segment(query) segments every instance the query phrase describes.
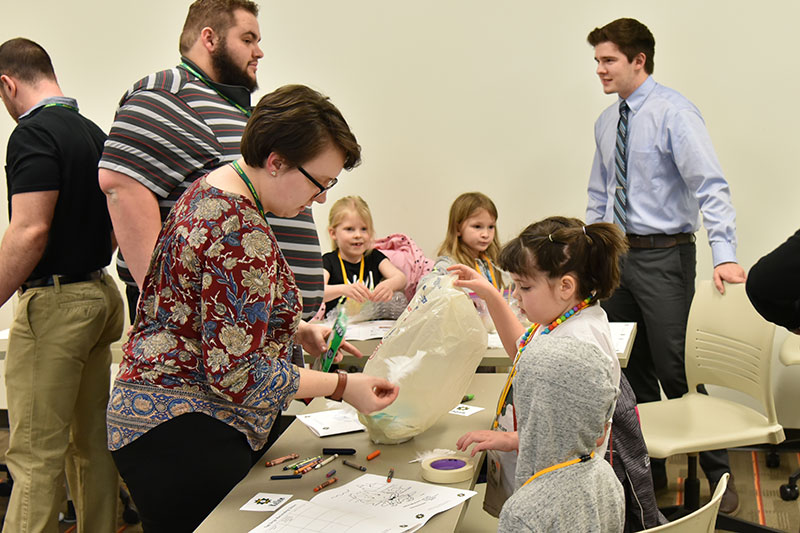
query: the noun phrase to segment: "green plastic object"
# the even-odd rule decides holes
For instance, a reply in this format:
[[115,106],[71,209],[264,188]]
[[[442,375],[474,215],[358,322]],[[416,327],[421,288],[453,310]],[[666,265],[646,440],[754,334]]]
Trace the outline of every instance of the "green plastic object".
[[342,305],[339,310],[337,317],[333,325],[331,334],[329,335],[328,344],[326,351],[321,358],[321,371],[328,372],[338,351],[340,346],[344,339],[346,331],[348,318],[346,313]]

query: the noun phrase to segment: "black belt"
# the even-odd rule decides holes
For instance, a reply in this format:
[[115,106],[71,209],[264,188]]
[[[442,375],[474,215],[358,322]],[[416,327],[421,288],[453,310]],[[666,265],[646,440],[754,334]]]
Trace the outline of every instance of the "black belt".
[[630,248],[639,249],[646,249],[669,248],[683,244],[694,243],[696,239],[694,234],[690,233],[680,233],[678,234],[668,235],[664,234],[640,235],[628,234],[626,235]]
[[83,282],[102,279],[103,274],[103,270],[97,270],[89,273],[69,275],[55,275],[29,280],[22,284],[20,288],[21,292],[34,288],[51,286],[55,286],[57,281],[59,285],[64,285],[74,283]]

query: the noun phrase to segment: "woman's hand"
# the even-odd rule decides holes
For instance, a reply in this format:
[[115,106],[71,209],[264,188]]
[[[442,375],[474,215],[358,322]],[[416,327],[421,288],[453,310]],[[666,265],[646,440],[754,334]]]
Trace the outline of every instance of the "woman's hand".
[[302,320],[298,326],[297,332],[295,336],[295,342],[300,344],[307,353],[315,357],[323,354],[327,347],[327,338],[331,333],[331,328],[318,324],[310,324]]
[[383,280],[375,287],[371,294],[371,300],[377,302],[386,302],[390,301],[393,295],[393,291],[388,280]]
[[472,450],[471,456],[474,456],[477,452],[485,450],[513,451],[518,450],[519,440],[517,432],[508,432],[488,430],[480,430],[466,433],[457,442],[456,446],[459,451],[464,451],[468,448],[470,444],[476,443]]
[[383,409],[392,403],[397,398],[399,391],[399,387],[391,383],[385,379],[358,373],[348,374],[348,380],[343,396],[343,400],[350,404],[359,411],[365,414],[369,414]]
[[[327,349],[327,340],[332,331],[330,327],[317,324],[311,324],[301,321],[298,327],[297,333],[295,337],[295,341],[300,344],[307,353],[315,357],[321,356]],[[337,363],[342,360],[344,351],[357,357],[362,359],[363,355],[357,348],[347,341],[342,341],[333,362]]]
[[359,303],[363,303],[370,299],[371,293],[365,284],[361,282],[345,284],[342,290],[342,294],[347,297],[352,299]]
[[475,293],[484,300],[491,296],[493,292],[497,293],[497,289],[482,275],[474,269],[468,266],[461,264],[456,264],[447,268],[447,271],[458,276],[453,285],[457,287],[462,287],[470,290]]

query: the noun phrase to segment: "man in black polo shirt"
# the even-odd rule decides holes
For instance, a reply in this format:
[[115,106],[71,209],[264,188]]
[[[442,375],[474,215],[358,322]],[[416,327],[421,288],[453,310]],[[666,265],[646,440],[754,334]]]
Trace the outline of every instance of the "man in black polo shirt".
[[10,334],[5,364],[9,420],[11,432],[6,461],[14,482],[5,522],[7,532],[56,531],[60,489],[66,469],[81,531],[112,532],[116,524],[117,472],[106,445],[105,411],[109,393],[110,344],[120,338],[123,320],[122,300],[113,280],[101,270],[110,263],[112,251],[111,226],[105,200],[97,182],[97,165],[106,136],[96,125],[79,114],[76,100],[62,96],[49,56],[43,48],[30,40],[17,38],[0,45],[0,95],[11,117],[18,123],[8,142],[6,167],[10,222],[0,245],[0,305],[19,290],[19,301]]

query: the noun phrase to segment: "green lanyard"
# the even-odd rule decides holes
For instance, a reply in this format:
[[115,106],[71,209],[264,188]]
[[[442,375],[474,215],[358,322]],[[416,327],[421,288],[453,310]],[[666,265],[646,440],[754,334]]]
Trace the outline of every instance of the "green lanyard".
[[222,93],[215,87],[211,83],[209,80],[186,63],[184,61],[179,65],[195,76],[207,86],[218,94],[218,95],[240,111],[247,117],[251,117],[251,112],[235,102],[231,99]]
[[231,165],[246,185],[251,193],[255,201],[257,207],[262,218],[266,221],[266,215],[259,197],[252,183],[246,174],[240,166],[237,161],[233,161]]
[[71,110],[75,112],[79,112],[78,108],[75,107],[67,104],[58,102],[53,102],[55,103],[50,103],[43,106],[44,108],[57,107],[62,107]]

